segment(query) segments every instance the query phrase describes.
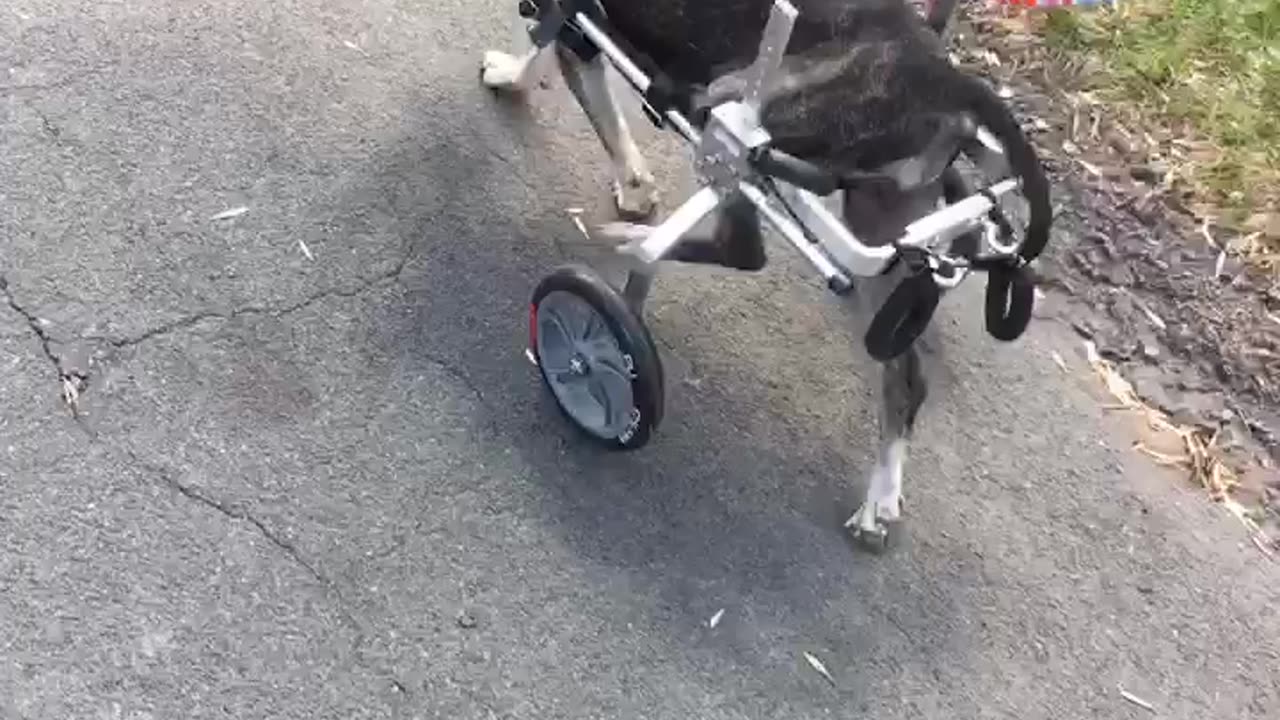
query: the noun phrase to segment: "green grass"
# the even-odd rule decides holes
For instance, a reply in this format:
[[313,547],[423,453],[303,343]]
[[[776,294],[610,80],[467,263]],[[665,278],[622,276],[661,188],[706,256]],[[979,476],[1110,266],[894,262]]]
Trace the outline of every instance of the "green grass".
[[1100,70],[1088,79],[1104,100],[1123,104],[1143,120],[1209,142],[1212,152],[1192,168],[1192,188],[1228,218],[1238,220],[1262,212],[1280,212],[1280,0],[1127,0],[1118,11],[1062,10],[1051,12],[1044,27],[1049,48],[1068,54],[1087,54],[1097,59]]

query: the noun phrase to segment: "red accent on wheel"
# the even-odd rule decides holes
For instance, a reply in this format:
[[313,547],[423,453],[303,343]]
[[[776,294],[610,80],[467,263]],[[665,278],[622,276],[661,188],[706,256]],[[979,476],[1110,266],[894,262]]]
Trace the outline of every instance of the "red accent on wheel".
[[529,349],[536,357],[537,351],[537,304],[530,304],[529,315]]

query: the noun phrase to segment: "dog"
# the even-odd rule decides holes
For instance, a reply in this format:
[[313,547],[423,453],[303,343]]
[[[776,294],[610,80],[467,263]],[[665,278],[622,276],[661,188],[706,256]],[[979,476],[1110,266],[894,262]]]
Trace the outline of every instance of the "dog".
[[[984,127],[1000,142],[1009,167],[1020,178],[1032,219],[1026,232],[1048,236],[1049,184],[1036,154],[1014,117],[990,87],[953,66],[937,33],[946,24],[935,12],[928,22],[904,0],[792,0],[799,12],[778,77],[766,93],[761,116],[775,148],[813,163],[843,178],[902,177],[903,164],[934,153],[915,181],[847,183],[840,199],[845,223],[864,244],[887,244],[900,237],[906,225],[933,211],[957,192],[949,167],[963,134],[954,131],[964,121]],[[596,0],[608,33],[642,69],[661,72],[687,101],[681,108],[696,119],[717,102],[741,97],[774,1],[770,0]],[[497,91],[520,92],[541,81],[551,55],[599,137],[613,167],[615,204],[622,220],[642,220],[652,215],[660,200],[656,185],[607,82],[605,58],[559,38],[551,45],[519,55],[490,50],[482,59],[482,83]],[[929,390],[919,349],[915,346],[883,364],[879,409],[880,445],[862,504],[844,525],[873,549],[882,548],[901,517],[904,467],[909,443]],[[747,271],[763,269],[766,260],[757,209],[741,197],[723,206],[711,238],[690,238],[677,246],[668,260],[714,264]],[[855,292],[864,317],[876,311],[903,276],[902,262],[877,278],[855,278]],[[940,0],[948,15],[954,0]]]

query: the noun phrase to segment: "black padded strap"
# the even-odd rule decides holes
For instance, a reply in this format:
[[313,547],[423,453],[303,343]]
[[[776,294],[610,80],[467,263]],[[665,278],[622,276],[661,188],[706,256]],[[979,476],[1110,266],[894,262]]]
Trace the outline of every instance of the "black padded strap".
[[864,338],[866,349],[873,359],[882,362],[887,362],[905,353],[925,330],[932,318],[940,299],[941,291],[930,275],[914,275],[906,278],[896,287],[873,318]]
[[[585,62],[589,62],[595,59],[602,51],[585,34],[574,22],[565,22],[557,38],[560,43],[571,50]],[[559,0],[566,18],[571,19],[581,13],[587,16],[596,24],[601,26],[605,25],[605,15],[603,11],[595,0]],[[544,0],[550,2],[555,0]]]
[[1034,311],[1034,283],[1026,267],[1003,266],[989,270],[985,296],[985,324],[990,336],[1009,343],[1019,338],[1029,326]]
[[551,44],[560,34],[563,30],[565,25],[565,16],[560,7],[559,3],[554,0],[522,0],[519,6],[519,12],[522,17],[537,20],[536,24],[529,29],[530,38],[535,47],[544,48]]

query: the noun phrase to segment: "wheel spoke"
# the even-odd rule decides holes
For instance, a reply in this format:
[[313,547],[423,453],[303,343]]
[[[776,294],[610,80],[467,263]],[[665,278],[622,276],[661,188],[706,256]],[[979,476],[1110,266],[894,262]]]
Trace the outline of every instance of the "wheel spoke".
[[601,392],[609,398],[609,411],[608,418],[611,423],[634,402],[631,383],[625,374],[611,367],[600,365],[593,368],[594,384],[599,387]]
[[571,333],[557,308],[551,308],[539,314],[539,327],[538,350],[542,367],[550,374],[560,374],[568,372],[574,349],[574,345]]
[[572,344],[572,333],[561,313],[557,309],[553,309],[546,312],[544,317],[546,321],[560,336],[566,346]]
[[599,379],[592,379],[585,384],[589,393],[599,406],[603,412],[603,423],[605,428],[611,428],[613,423],[614,416],[612,399],[610,396],[608,388],[604,386],[603,380]]
[[578,423],[593,431],[602,433],[608,430],[609,419],[604,408],[592,390],[592,383],[584,382],[575,378],[574,381],[564,383],[560,386],[566,397],[570,402],[565,405]]
[[588,310],[586,319],[580,340],[589,341],[593,339],[593,336],[598,330],[603,329],[599,316],[592,310]]
[[594,314],[589,305],[577,297],[570,297],[557,305],[557,310],[563,314],[563,321],[568,338],[572,341],[577,341],[584,337],[584,328],[590,324],[590,319]]
[[601,337],[587,343],[584,349],[590,360],[592,365],[605,365],[610,369],[622,373],[622,351],[618,349],[617,343],[613,342],[613,338],[605,338]]
[[558,365],[553,365],[542,360],[539,365],[543,371],[549,378],[561,383],[569,381],[572,377],[571,370],[567,364],[562,366]]

